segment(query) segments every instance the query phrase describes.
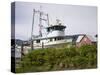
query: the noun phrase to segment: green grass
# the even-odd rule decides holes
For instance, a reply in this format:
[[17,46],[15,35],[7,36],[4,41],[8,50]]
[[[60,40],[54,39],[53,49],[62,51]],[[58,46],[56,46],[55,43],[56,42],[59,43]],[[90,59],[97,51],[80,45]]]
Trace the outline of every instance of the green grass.
[[20,67],[18,68],[16,68],[16,72],[18,73],[23,72],[36,72],[51,71],[62,70],[77,69],[83,69],[96,68],[97,66],[97,46],[93,45],[86,45],[84,46],[83,46],[79,48],[74,47],[66,48],[67,47],[59,48],[50,48],[35,50],[31,51],[30,53],[23,57],[23,59],[20,63]]

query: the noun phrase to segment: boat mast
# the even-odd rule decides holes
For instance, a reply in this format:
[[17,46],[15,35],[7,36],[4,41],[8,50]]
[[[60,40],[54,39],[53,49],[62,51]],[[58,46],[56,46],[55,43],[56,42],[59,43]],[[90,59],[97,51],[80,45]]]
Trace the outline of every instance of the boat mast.
[[[31,37],[31,47],[32,51],[34,48],[34,44],[33,31],[34,24],[35,14],[38,13],[39,15],[39,36],[42,37],[42,30],[43,24],[42,26],[42,21],[46,21],[48,26],[49,26],[49,18],[48,14],[45,14],[45,13],[41,11],[41,7],[40,5],[40,10],[37,10],[33,9],[33,17],[32,24]],[[46,19],[42,17],[45,16],[46,16]]]
[[32,25],[31,37],[31,48],[33,51],[34,47],[33,45],[35,44],[33,44],[34,42],[32,38],[33,36],[33,32],[34,20],[35,13],[35,9],[33,9],[33,14]]

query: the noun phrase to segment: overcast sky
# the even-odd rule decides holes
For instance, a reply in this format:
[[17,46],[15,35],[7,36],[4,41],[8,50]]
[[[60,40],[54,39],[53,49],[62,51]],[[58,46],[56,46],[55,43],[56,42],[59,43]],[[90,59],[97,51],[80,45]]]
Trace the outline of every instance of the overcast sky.
[[[17,39],[22,39],[26,40],[30,38],[31,34],[32,21],[33,9],[40,10],[40,6],[42,6],[41,10],[44,12],[49,14],[49,16],[50,24],[54,24],[56,19],[60,19],[65,26],[67,27],[65,31],[66,36],[67,35],[80,34],[87,34],[93,36],[96,34],[97,34],[97,7],[91,6],[83,6],[69,5],[53,4],[34,3],[20,2],[16,2],[15,11],[16,15],[15,13],[15,35]],[[35,17],[35,21],[34,34],[38,34],[38,19],[39,15],[37,14]],[[45,25],[46,27],[46,24]]]

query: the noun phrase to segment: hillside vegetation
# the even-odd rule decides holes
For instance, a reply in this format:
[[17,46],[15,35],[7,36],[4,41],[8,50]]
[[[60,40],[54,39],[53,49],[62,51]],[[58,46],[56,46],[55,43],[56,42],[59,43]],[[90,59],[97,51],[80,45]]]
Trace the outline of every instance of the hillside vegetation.
[[48,71],[63,70],[78,69],[83,69],[96,68],[97,66],[97,49],[96,45],[83,45],[85,46],[81,46],[80,48],[73,47],[67,48],[50,48],[35,50],[32,51],[28,54],[21,59],[23,59],[19,64],[19,68],[16,68],[16,72],[35,72]]

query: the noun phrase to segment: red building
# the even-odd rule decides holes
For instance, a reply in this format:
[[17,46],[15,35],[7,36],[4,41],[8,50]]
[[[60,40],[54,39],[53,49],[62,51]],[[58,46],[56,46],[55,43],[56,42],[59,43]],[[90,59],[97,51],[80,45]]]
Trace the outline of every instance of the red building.
[[95,43],[96,43],[96,39],[91,36],[82,34],[80,35],[78,35],[74,37],[74,40],[76,40],[75,43],[76,46],[79,47],[83,45],[91,45]]

